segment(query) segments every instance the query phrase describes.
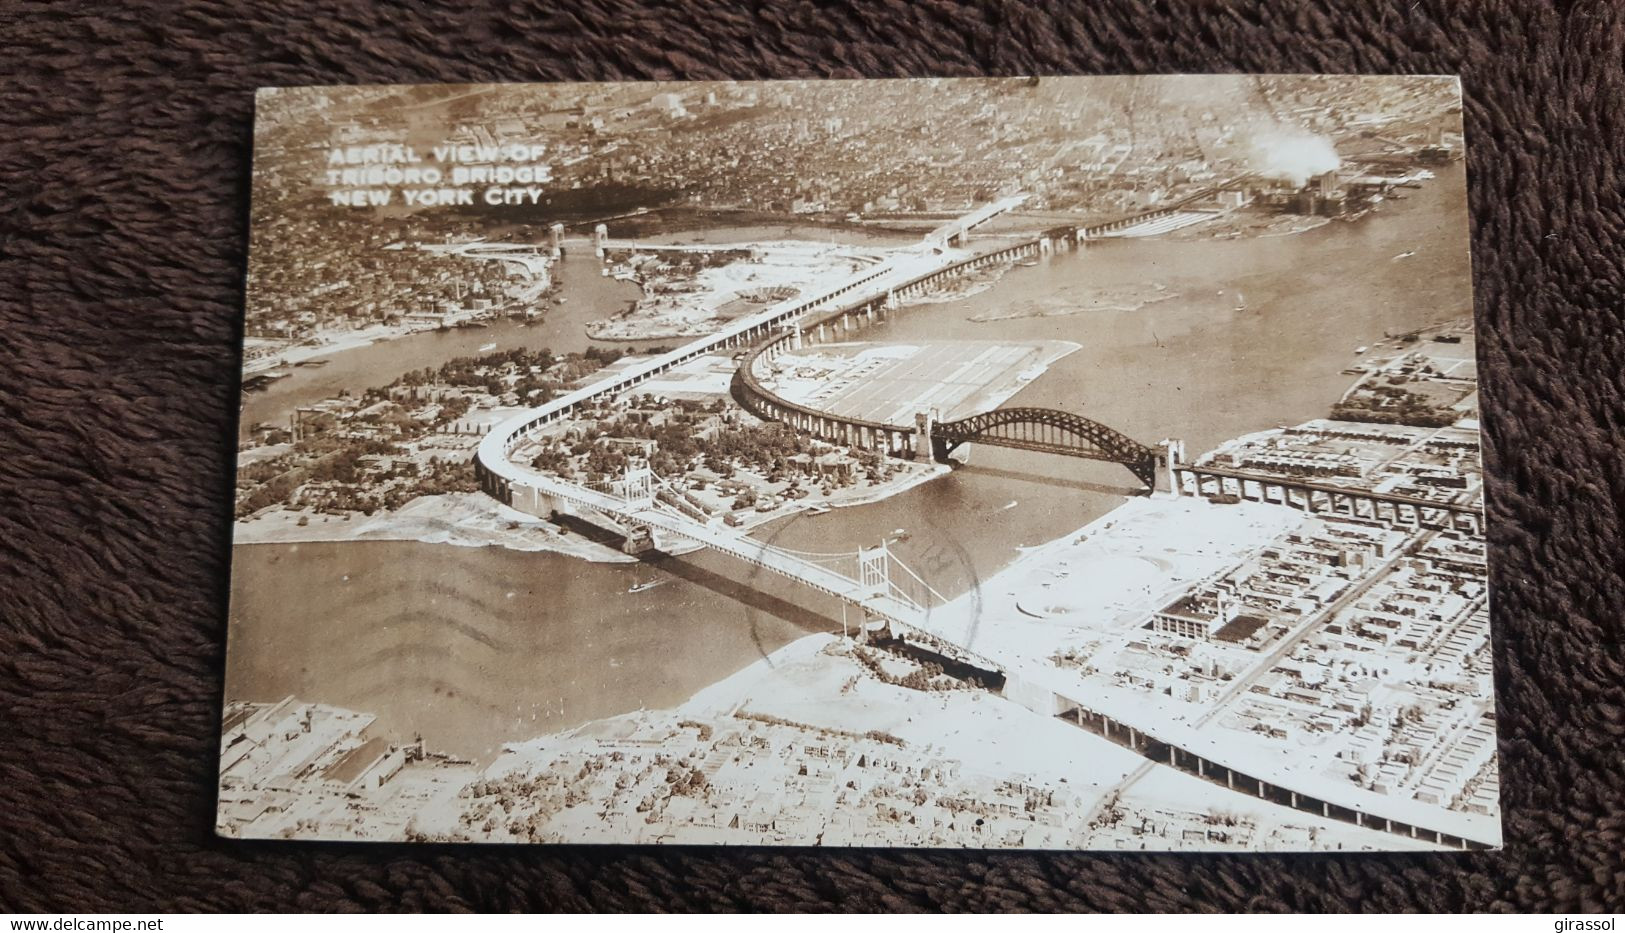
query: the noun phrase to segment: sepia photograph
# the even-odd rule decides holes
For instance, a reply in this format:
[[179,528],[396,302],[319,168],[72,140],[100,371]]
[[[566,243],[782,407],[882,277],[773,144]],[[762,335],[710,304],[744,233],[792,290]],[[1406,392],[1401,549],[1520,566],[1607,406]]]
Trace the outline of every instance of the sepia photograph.
[[1460,82],[1445,76],[1192,75],[1188,76],[262,88],[257,97],[217,832],[233,839],[1268,852],[1449,851],[1499,848],[1501,832],[1478,391]]

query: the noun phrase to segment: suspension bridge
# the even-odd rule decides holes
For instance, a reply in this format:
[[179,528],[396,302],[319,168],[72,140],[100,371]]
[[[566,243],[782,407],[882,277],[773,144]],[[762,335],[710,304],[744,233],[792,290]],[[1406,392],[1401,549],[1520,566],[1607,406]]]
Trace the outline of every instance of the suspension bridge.
[[999,670],[994,662],[959,646],[941,644],[926,624],[932,611],[950,601],[900,559],[883,540],[875,546],[833,553],[802,551],[770,544],[723,525],[718,517],[709,515],[679,489],[651,470],[646,461],[634,458],[620,478],[585,482],[538,476],[531,479],[553,511],[614,529],[624,536],[629,554],[671,545],[671,538],[697,543],[755,567],[770,571],[858,609],[862,617],[861,636],[904,635],[939,646],[948,656],[991,670]]

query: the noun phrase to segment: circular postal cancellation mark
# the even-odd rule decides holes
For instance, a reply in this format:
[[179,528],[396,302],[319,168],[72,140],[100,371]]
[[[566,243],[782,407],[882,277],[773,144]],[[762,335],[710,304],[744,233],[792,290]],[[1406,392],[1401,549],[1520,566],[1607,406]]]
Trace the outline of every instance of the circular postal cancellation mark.
[[[869,633],[871,623],[886,623],[878,628],[896,638],[932,649],[931,639],[972,650],[983,615],[984,599],[976,569],[960,538],[962,531],[935,524],[922,516],[923,528],[908,539],[912,547],[902,553],[894,549],[897,539],[887,538],[870,543],[850,541],[842,551],[832,547],[823,555],[830,560],[802,558],[809,566],[832,570],[851,580],[855,589],[863,587],[860,555],[865,551],[883,576],[886,599],[868,601],[882,611],[878,613],[853,600],[843,600],[808,588],[806,592],[828,602],[845,602],[846,634],[859,641]],[[744,585],[765,598],[758,600],[745,593],[740,600],[752,641],[769,667],[776,667],[771,655],[777,650],[776,639],[764,634],[764,623],[771,614],[802,628],[813,617],[834,627],[840,620],[768,592],[759,583],[769,577],[782,581],[780,589],[802,585],[753,563],[744,579]],[[786,531],[806,515],[797,515],[777,524],[758,540],[794,556],[800,555],[780,542]],[[968,578],[969,587],[960,595],[943,589]],[[790,612],[780,614],[762,607],[764,603],[784,603]],[[885,554],[874,554],[885,543]]]

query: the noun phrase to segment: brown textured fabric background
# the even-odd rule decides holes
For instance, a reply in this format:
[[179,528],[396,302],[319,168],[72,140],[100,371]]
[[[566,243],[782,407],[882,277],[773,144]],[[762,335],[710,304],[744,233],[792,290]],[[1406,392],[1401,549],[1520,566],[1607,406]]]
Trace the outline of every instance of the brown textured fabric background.
[[[1558,910],[1625,906],[1625,579],[1621,546],[1625,237],[1625,5],[1458,0],[1273,4],[1098,0],[1051,6],[1010,2],[742,3],[418,3],[0,2],[0,827],[0,910],[363,909]],[[1488,461],[1500,479],[1490,485],[1506,849],[1493,853],[1437,856],[1221,857],[858,851],[344,846],[228,843],[212,835],[253,88],[270,84],[1162,72],[1181,71],[1459,72],[1464,78]]]

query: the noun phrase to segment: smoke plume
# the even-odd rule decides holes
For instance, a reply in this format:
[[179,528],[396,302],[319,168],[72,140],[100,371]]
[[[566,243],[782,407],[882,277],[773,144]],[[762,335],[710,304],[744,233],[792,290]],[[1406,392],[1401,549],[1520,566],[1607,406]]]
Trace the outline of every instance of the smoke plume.
[[1253,170],[1266,178],[1288,180],[1295,186],[1302,186],[1311,178],[1340,167],[1341,160],[1329,139],[1296,127],[1277,126],[1253,133],[1250,163]]

